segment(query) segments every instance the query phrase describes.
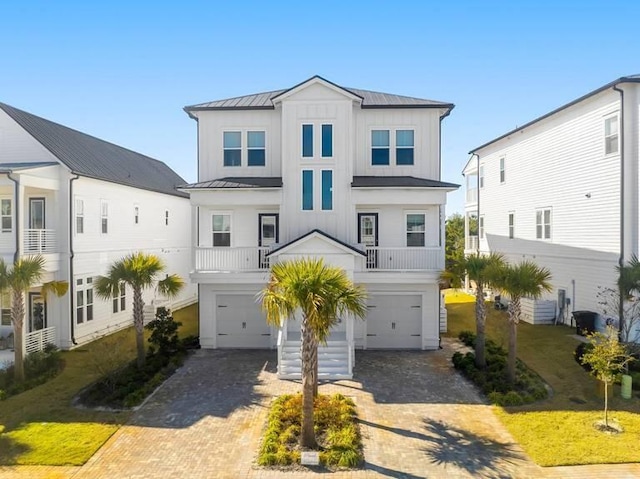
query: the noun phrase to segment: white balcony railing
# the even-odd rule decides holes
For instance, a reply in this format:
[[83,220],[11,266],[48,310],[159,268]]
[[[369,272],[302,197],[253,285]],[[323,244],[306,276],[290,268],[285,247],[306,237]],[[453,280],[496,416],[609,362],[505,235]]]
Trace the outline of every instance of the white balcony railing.
[[477,202],[478,194],[478,189],[476,188],[470,188],[466,190],[466,202],[469,203],[473,203]]
[[444,257],[442,248],[438,247],[406,247],[402,248],[376,247],[366,247],[365,250],[367,255],[366,266],[367,270],[380,270],[393,271],[416,270],[435,271],[442,270],[444,266]]
[[195,271],[225,272],[246,271],[259,271],[269,269],[269,259],[267,255],[270,249],[270,247],[195,247]]
[[55,230],[51,229],[24,229],[24,254],[37,254],[56,253],[56,239]]
[[471,236],[467,236],[465,239],[465,249],[468,250],[477,250],[479,245],[478,235],[473,235]]
[[25,334],[25,354],[44,350],[45,346],[48,344],[56,344],[56,331],[54,326],[42,329]]

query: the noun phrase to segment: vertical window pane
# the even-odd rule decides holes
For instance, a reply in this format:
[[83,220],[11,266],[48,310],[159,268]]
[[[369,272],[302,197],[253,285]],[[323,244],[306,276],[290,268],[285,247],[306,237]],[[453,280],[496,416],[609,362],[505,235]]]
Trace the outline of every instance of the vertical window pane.
[[84,295],[82,290],[76,292],[76,298],[77,296],[76,302],[78,307],[80,307],[84,305]]
[[11,200],[7,199],[2,199],[1,202],[1,213],[3,216],[10,215],[12,214],[11,207]]
[[425,246],[425,214],[408,214],[406,218],[407,246],[410,247],[420,247]]
[[396,148],[396,165],[414,165],[414,148]]
[[322,124],[322,157],[333,157],[333,152],[332,125],[328,124]]
[[322,170],[322,210],[333,210],[332,195],[332,170]]
[[371,134],[372,146],[372,165],[389,165],[390,161],[389,146],[389,130],[372,130]]
[[248,166],[265,166],[266,163],[265,158],[265,149],[254,149],[252,150],[248,150]]
[[265,166],[265,131],[251,131],[247,133],[248,153],[248,166]]
[[241,149],[231,149],[229,150],[224,150],[224,156],[223,163],[225,167],[241,166]]
[[213,215],[213,247],[230,247],[230,240],[231,236],[230,227],[230,215]]
[[307,125],[302,125],[302,157],[313,157],[313,125]]
[[241,132],[237,131],[232,131],[230,132],[223,132],[223,143],[224,155],[223,162],[224,166],[241,166]]
[[83,313],[83,308],[77,308],[76,313],[76,318],[77,324],[80,324],[84,322]]
[[372,165],[389,165],[389,148],[372,148]]
[[313,210],[313,171],[309,170],[303,170],[302,175],[302,210]]

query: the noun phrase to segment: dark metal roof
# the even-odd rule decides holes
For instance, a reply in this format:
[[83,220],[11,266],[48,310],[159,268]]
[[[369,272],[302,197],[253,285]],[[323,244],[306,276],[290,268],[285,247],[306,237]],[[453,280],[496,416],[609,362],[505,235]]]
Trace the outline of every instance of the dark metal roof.
[[0,108],[5,112],[74,173],[80,175],[142,189],[184,197],[189,196],[176,190],[177,186],[186,183],[183,179],[163,162],[42,118],[0,102]]
[[342,87],[317,75],[290,88],[254,94],[219,100],[188,106],[184,108],[186,112],[205,110],[262,109],[274,109],[273,99],[311,80],[318,78],[362,99],[362,108],[439,108],[452,109],[454,104],[432,100],[352,88]]
[[57,166],[60,164],[56,162],[9,162],[5,163],[0,163],[0,171],[15,171],[28,169],[32,169],[51,166]]
[[382,188],[386,187],[393,188],[459,188],[460,185],[428,179],[409,176],[354,176],[351,186],[361,188]]
[[282,187],[282,177],[226,177],[218,179],[196,183],[183,185],[178,188],[185,189],[214,189],[255,188],[278,188]]
[[568,103],[527,123],[508,132],[469,151],[469,154],[474,154],[479,150],[494,143],[547,118],[576,104],[608,89],[616,86],[622,83],[640,83],[640,73],[632,75],[621,77]]
[[316,233],[321,235],[353,251],[354,252],[363,256],[367,256],[365,252],[334,237],[335,236],[330,235],[319,229],[313,229],[307,233],[293,240],[281,245],[269,252],[267,256],[271,255],[296,243],[303,240],[309,236]]

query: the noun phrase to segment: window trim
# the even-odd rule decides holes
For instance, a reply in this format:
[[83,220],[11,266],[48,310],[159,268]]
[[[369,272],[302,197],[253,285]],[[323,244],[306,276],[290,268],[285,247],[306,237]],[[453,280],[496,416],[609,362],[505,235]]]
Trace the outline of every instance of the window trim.
[[[223,152],[222,159],[222,164],[223,168],[236,168],[241,167],[243,163],[242,159],[243,153],[243,143],[242,141],[243,131],[238,129],[228,130],[224,129],[222,132],[222,148]],[[225,133],[238,133],[240,136],[240,143],[239,147],[225,147]],[[239,151],[240,153],[239,164],[226,164],[225,159],[225,151]]]
[[164,220],[165,226],[169,226],[169,211],[170,210],[166,209],[165,210]]
[[[74,283],[74,290],[76,301],[74,311],[74,320],[76,325],[84,324],[94,320],[95,317],[94,312],[95,296],[93,280],[93,276],[76,276]],[[78,322],[78,312],[82,311],[82,320]],[[88,291],[91,290],[91,301],[89,301]],[[82,305],[80,305],[78,299],[82,298]]]
[[[394,152],[395,159],[394,166],[401,166],[399,167],[408,166],[415,166],[415,139],[416,137],[415,132],[415,128],[399,128],[401,127],[395,129],[394,140],[395,143]],[[404,146],[398,146],[397,136],[400,131],[412,131],[412,147]],[[405,149],[411,149],[412,153],[411,163],[398,163],[398,151],[400,148]]]
[[[604,117],[603,128],[603,147],[605,156],[609,156],[618,155],[620,152],[620,117],[617,111],[616,113],[610,114]],[[616,147],[615,151],[607,152],[607,140],[615,135],[612,134],[606,135],[607,123],[615,118],[616,122],[617,130],[615,134],[616,140]]]
[[[211,243],[212,247],[217,248],[229,248],[233,247],[233,215],[231,211],[211,211]],[[229,235],[229,246],[218,246],[214,245],[214,236],[213,236],[215,232],[214,227],[214,216],[229,216],[229,229],[228,233]],[[227,233],[222,231],[217,232],[220,233]]]
[[[249,168],[262,168],[266,167],[267,163],[267,136],[266,129],[255,129],[251,128],[246,130],[246,145],[247,143],[246,152],[246,166]],[[260,165],[253,165],[249,164],[249,151],[257,151],[262,150],[264,154],[264,163]],[[249,133],[263,133],[263,138],[264,146],[260,148],[256,147],[249,147]],[[242,158],[242,152],[241,155]]]
[[[307,161],[314,158],[315,145],[314,124],[309,122],[301,123],[300,132],[300,138],[301,142],[300,147],[300,156],[303,161]],[[311,151],[305,151],[305,127],[310,127],[310,133],[311,135],[309,145]]]
[[139,221],[140,215],[139,216],[140,210],[139,205],[135,204],[134,205],[134,225],[139,225]]
[[[391,154],[392,150],[391,141],[393,135],[391,134],[392,130],[391,128],[379,127],[372,127],[369,131],[369,151],[370,153],[369,166],[374,167],[388,167],[393,164]],[[373,131],[386,131],[388,134],[388,142],[387,146],[373,146]],[[388,162],[384,164],[373,164],[373,150],[378,148],[379,150],[386,149],[388,152]]]
[[126,294],[127,292],[126,283],[122,282],[120,283],[119,294],[112,297],[112,314],[117,314],[126,311]]
[[[369,127],[368,144],[369,157],[368,164],[369,167],[397,167],[401,168],[408,167],[414,167],[416,164],[416,148],[417,138],[416,131],[419,129],[414,125],[398,125],[396,126],[373,126]],[[413,145],[411,148],[413,151],[413,162],[410,164],[398,164],[398,157],[397,152],[398,148],[408,148],[410,147],[398,146],[397,135],[399,131],[413,131]],[[373,164],[373,148],[378,149],[389,149],[389,161],[385,164]],[[389,135],[387,147],[377,146],[373,146],[373,131],[387,131]]]
[[101,199],[100,202],[100,227],[101,235],[105,235],[109,234],[109,204],[107,200]]
[[[421,210],[408,210],[404,212],[404,229],[405,247],[410,248],[418,248],[427,246],[427,211]],[[422,232],[418,231],[414,231],[410,232],[408,229],[408,215],[419,215],[423,216],[424,220],[424,229]],[[410,233],[423,233],[423,242],[422,246],[408,246],[408,236]]]
[[510,211],[509,213],[508,211],[508,238],[510,239],[514,239],[515,237],[515,213],[514,211]]
[[[330,159],[334,158],[334,127],[333,123],[320,123],[320,153],[321,153],[320,157],[323,159]],[[324,152],[325,148],[324,139],[324,130],[326,126],[330,127],[331,135],[331,140],[330,145],[331,154],[325,156]]]
[[505,156],[501,156],[499,160],[499,176],[500,184],[502,184],[506,183],[506,163]]
[[[553,216],[552,207],[543,207],[535,209],[535,239],[543,241],[551,241],[553,237],[552,229],[553,221]],[[546,229],[547,225],[544,218],[545,212],[549,212],[548,233],[548,237],[546,234]],[[541,219],[541,224],[538,223],[538,218],[539,214]],[[540,236],[538,236],[538,228],[540,224]]]
[[[302,168],[300,176],[300,197],[301,201],[300,206],[300,210],[303,212],[313,212],[315,208],[316,201],[315,200],[316,191],[315,184],[315,176],[314,169]],[[311,201],[310,208],[305,208],[305,204],[304,200],[305,196],[305,183],[304,179],[306,171],[311,173],[311,179],[310,183],[311,189],[311,196],[310,194]]]
[[[4,198],[0,198],[0,233],[12,233],[14,227],[13,214],[14,210],[13,199],[9,197]],[[10,211],[8,215],[2,214],[1,202],[8,201],[9,203],[9,209]],[[10,218],[11,226],[8,230],[2,227],[4,218]]]

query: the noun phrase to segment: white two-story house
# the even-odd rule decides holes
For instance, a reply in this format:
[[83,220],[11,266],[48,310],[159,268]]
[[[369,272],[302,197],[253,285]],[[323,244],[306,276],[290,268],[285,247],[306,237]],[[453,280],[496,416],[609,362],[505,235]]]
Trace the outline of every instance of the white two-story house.
[[194,212],[195,249],[192,280],[198,284],[200,312],[200,344],[206,348],[278,348],[279,373],[284,377],[299,376],[299,321],[286,321],[280,330],[268,326],[256,296],[267,284],[270,264],[298,257],[322,257],[326,263],[341,266],[356,283],[364,286],[368,292],[369,312],[365,322],[343,317],[321,354],[320,373],[327,377],[351,377],[355,348],[436,349],[439,344],[440,297],[437,284],[444,260],[444,209],[447,193],[458,186],[440,181],[440,126],[454,105],[446,103],[342,87],[317,76],[290,88],[185,107],[186,112],[198,123],[198,182],[184,187],[190,194]]
[[[132,324],[132,294],[128,288],[123,288],[119,297],[104,302],[93,293],[94,277],[106,273],[112,262],[133,251],[143,251],[160,256],[167,265],[168,272],[179,274],[188,282],[191,249],[190,204],[186,194],[175,189],[185,181],[164,163],[4,104],[0,103],[0,255],[10,265],[19,257],[41,254],[46,260],[44,281],[61,280],[69,282],[69,291],[64,297],[41,298],[38,284],[27,295],[26,331],[28,349],[32,349],[31,341],[53,342],[66,350]],[[10,302],[7,294],[1,298],[1,315],[0,336],[7,337],[12,330],[9,314]],[[189,284],[173,304],[178,305],[196,301],[195,287]],[[145,292],[145,301],[150,304],[156,297],[152,290]]]
[[640,76],[630,76],[618,79],[474,149],[463,173],[466,178],[467,252],[501,252],[511,261],[530,259],[551,270],[554,290],[545,299],[556,302],[546,321],[556,319],[569,323],[571,310],[601,311],[597,287],[615,287],[617,275],[615,268],[621,261],[628,261],[639,249],[640,216],[639,212]]

